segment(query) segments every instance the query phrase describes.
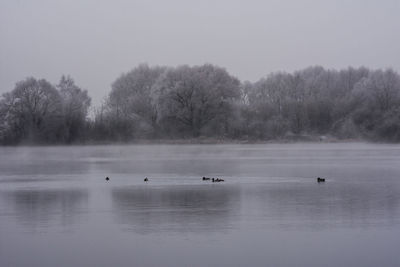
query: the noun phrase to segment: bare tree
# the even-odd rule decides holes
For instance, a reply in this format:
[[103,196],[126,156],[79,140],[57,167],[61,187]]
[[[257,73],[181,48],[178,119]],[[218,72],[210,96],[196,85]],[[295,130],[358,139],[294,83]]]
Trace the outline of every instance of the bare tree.
[[13,131],[13,141],[28,140],[35,142],[55,142],[59,132],[62,113],[61,104],[61,98],[57,90],[50,83],[43,79],[39,80],[32,78],[29,78],[17,83],[14,90],[4,95],[2,102],[3,117],[5,120],[5,124]]
[[157,130],[157,121],[159,116],[159,112],[157,106],[157,96],[154,96],[153,87],[159,78],[161,74],[165,71],[166,67],[150,67],[146,64],[142,64],[127,73],[120,76],[112,85],[112,89],[110,94],[108,103],[118,118],[125,120],[130,120],[137,123],[144,124],[143,127],[151,127],[153,132]]
[[340,71],[325,69],[321,67],[311,67],[291,73],[280,72],[271,74],[254,83],[246,82],[240,84],[239,80],[232,76],[224,69],[210,64],[200,66],[160,67],[153,67],[143,64],[122,75],[113,83],[111,92],[100,108],[96,109],[94,120],[87,119],[90,98],[85,90],[78,87],[70,77],[63,76],[56,88],[45,80],[38,80],[31,78],[18,82],[13,90],[2,95],[0,99],[0,142],[7,144],[24,141],[39,142],[70,142],[86,139],[128,141],[135,138],[172,137],[206,137],[271,139],[290,138],[328,134],[343,138],[365,138],[377,140],[400,141],[400,75],[392,70],[372,70],[365,68],[350,68]]
[[162,119],[166,120],[171,123],[175,122],[186,127],[193,137],[200,135],[203,128],[214,120],[227,121],[227,112],[231,107],[233,102],[240,100],[240,82],[235,78],[229,75],[224,69],[208,64],[205,65],[192,67],[184,66],[169,70],[163,78],[158,84],[158,90],[161,96],[159,101],[162,113]]
[[80,88],[76,85],[71,77],[63,75],[60,80],[59,84],[57,86],[58,89],[62,98],[63,107],[64,125],[65,128],[64,133],[66,142],[70,143],[71,142],[78,139],[83,133],[85,127],[86,119],[91,101],[91,99],[88,95],[87,91]]

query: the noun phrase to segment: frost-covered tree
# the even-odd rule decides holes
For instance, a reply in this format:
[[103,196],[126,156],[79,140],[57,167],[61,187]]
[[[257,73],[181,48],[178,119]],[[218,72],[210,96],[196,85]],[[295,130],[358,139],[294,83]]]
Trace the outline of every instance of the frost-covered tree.
[[87,138],[102,141],[129,141],[135,138],[169,137],[173,138],[200,137],[238,138],[249,139],[310,138],[320,135],[330,135],[342,138],[365,138],[373,140],[400,141],[400,75],[393,70],[371,70],[363,67],[346,69],[337,71],[320,67],[311,67],[291,73],[280,72],[271,74],[255,82],[240,82],[223,68],[209,64],[198,66],[160,67],[152,67],[142,64],[115,80],[110,93],[100,108],[95,109],[93,121],[86,118],[90,102],[87,92],[79,88],[70,77],[63,76],[56,88],[45,80],[39,80],[28,78],[18,83],[13,90],[2,95],[0,99],[0,142],[8,144],[24,141],[39,142],[71,142]]
[[396,139],[389,130],[392,129],[397,129],[394,125],[400,121],[400,76],[392,70],[389,69],[384,71],[380,70],[371,72],[367,77],[363,78],[356,84],[352,94],[352,98],[354,105],[354,111],[352,112],[353,120],[360,128],[364,133],[373,138]]
[[[240,100],[240,84],[239,80],[229,74],[225,69],[208,64],[204,65],[191,67],[187,66],[181,66],[167,71],[157,85],[157,91],[160,95],[159,102],[161,114],[161,121],[166,128],[175,127],[187,132],[192,136],[196,137],[206,131],[211,135],[215,133],[222,133],[228,131],[230,117],[233,113],[232,110],[234,102]],[[212,129],[206,129],[206,127],[212,127]]]
[[53,85],[43,79],[37,80],[33,78],[28,78],[19,82],[12,91],[3,95],[1,102],[1,113],[3,133],[6,132],[7,136],[2,138],[10,142],[28,141],[33,142],[55,142],[60,131],[62,114],[62,100],[59,93]]
[[82,137],[83,133],[85,129],[85,125],[89,107],[90,107],[91,99],[88,95],[87,91],[80,88],[76,85],[73,79],[69,76],[65,76],[63,75],[60,80],[59,84],[57,86],[62,99],[62,103],[64,123],[64,129],[63,133],[65,141],[69,143]]
[[145,128],[149,129],[153,132],[157,130],[157,121],[159,117],[159,111],[157,105],[157,97],[154,93],[153,87],[166,68],[157,66],[155,67],[150,67],[146,64],[142,64],[129,72],[121,75],[118,79],[113,82],[111,91],[109,96],[108,103],[113,112],[119,118],[134,123],[141,124]]

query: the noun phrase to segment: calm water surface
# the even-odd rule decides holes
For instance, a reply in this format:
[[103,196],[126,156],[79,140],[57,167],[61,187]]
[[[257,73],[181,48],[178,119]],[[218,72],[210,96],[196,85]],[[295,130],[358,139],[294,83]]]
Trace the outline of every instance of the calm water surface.
[[[62,147],[0,147],[0,266],[75,266],[308,266],[400,266],[400,145],[349,144],[283,144],[277,145],[153,145]],[[202,176],[225,178],[226,182],[216,184],[201,181]],[[326,184],[316,183],[316,176],[327,177]],[[146,185],[143,178],[148,176],[150,180]],[[112,179],[106,183],[105,176]]]

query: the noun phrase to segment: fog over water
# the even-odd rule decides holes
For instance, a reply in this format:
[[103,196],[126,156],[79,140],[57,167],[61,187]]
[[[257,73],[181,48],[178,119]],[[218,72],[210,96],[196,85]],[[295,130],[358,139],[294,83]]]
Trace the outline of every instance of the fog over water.
[[[165,145],[37,147],[2,147],[0,153],[0,266],[397,266],[399,261],[398,248],[400,244],[400,147],[396,145],[382,145],[355,143],[337,144],[206,145]],[[216,183],[201,180],[203,176],[224,178],[226,182]],[[326,177],[326,183],[317,183],[316,176]],[[143,178],[148,177],[150,182],[144,183]],[[105,176],[109,176],[111,181],[105,181]]]
[[[400,262],[400,144],[400,64],[400,0],[246,0],[133,0],[57,0],[0,0],[0,267],[171,266],[212,266],[335,267],[341,266],[370,267],[398,267]],[[234,144],[202,145],[128,144],[145,142],[208,143],[277,142],[285,144]],[[392,144],[339,143],[339,140],[363,140],[387,142]],[[204,181],[201,177],[218,178],[225,182]]]

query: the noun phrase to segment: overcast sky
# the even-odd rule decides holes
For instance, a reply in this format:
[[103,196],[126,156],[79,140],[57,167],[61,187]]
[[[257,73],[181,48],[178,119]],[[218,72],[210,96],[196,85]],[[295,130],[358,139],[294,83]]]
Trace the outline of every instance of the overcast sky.
[[211,63],[221,66],[240,79],[254,81],[273,71],[292,71],[312,65],[319,65],[329,68],[340,68],[364,66],[374,68],[393,68],[400,71],[400,0],[189,0],[0,0],[0,93],[12,90],[16,82],[30,76],[46,79],[56,84],[62,74],[70,74],[79,86],[89,91],[95,105],[109,92],[111,83],[122,73],[130,70],[140,63],[176,66],[183,64],[195,65]]

